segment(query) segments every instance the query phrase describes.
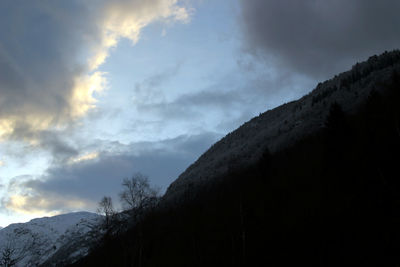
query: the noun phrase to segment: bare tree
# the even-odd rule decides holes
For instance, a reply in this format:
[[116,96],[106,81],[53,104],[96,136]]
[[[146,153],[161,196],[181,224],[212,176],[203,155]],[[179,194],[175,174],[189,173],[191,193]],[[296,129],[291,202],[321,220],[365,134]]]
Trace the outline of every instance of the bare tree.
[[[122,184],[123,188],[122,192],[120,194],[120,199],[124,208],[130,211],[133,219],[133,222],[137,222],[144,213],[145,211],[149,211],[157,203],[159,190],[151,187],[149,183],[148,177],[140,173],[135,173],[130,179],[126,178],[124,179]],[[144,234],[139,224],[137,229],[138,233],[136,240],[139,247],[138,256],[138,266],[141,266],[144,247],[143,246]]]
[[97,210],[98,212],[99,213],[105,216],[104,225],[105,223],[105,228],[108,229],[110,228],[111,224],[113,218],[116,213],[113,207],[112,200],[112,198],[107,196],[104,196],[99,203],[99,206]]
[[130,179],[126,178],[124,179],[122,184],[123,188],[122,192],[120,194],[120,199],[125,209],[132,210],[134,211],[144,209],[150,205],[154,204],[158,196],[158,190],[150,186],[148,179],[148,177],[140,173],[135,173]]

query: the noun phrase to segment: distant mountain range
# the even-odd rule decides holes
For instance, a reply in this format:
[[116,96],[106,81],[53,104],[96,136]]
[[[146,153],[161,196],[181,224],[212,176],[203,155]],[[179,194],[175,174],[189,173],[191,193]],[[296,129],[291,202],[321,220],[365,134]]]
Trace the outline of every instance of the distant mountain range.
[[42,264],[62,251],[67,247],[74,243],[76,246],[63,255],[62,262],[66,263],[70,263],[88,253],[89,244],[84,242],[87,234],[95,226],[99,223],[101,216],[93,213],[85,212],[77,212],[57,216],[34,219],[26,223],[22,223],[12,224],[0,230],[0,260],[4,254],[9,254],[9,260],[14,261],[15,266],[37,266]]

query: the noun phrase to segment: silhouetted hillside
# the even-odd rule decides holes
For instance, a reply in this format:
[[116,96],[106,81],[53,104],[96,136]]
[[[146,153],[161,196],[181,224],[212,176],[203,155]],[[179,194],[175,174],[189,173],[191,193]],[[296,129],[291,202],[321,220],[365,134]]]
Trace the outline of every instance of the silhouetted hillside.
[[299,140],[319,130],[324,126],[324,121],[332,103],[339,103],[345,112],[356,112],[361,104],[365,102],[372,90],[382,91],[380,84],[390,83],[393,72],[400,72],[400,51],[393,52],[371,57],[365,62],[354,65],[352,69],[318,85],[314,90],[300,99],[280,106],[264,113],[254,118],[226,136],[216,143],[170,185],[164,197],[170,200],[176,199],[190,187],[216,180],[222,175],[226,173],[229,167],[243,167],[250,166],[260,160],[265,149],[269,149],[273,153],[292,145]]
[[314,91],[300,99],[267,112],[250,121],[218,142],[172,184],[159,207],[150,211],[126,233],[105,238],[103,243],[94,249],[91,254],[74,265],[79,266],[250,266],[400,266],[400,184],[398,167],[400,150],[400,51],[395,51],[371,58],[366,62],[355,65],[353,69],[319,85]]

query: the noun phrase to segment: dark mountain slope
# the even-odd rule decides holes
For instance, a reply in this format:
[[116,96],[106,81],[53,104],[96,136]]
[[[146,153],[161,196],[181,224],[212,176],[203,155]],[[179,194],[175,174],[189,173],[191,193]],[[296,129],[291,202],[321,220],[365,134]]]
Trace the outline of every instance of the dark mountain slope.
[[190,187],[212,180],[227,172],[229,167],[239,167],[249,166],[258,161],[266,149],[274,152],[292,145],[298,140],[322,128],[330,105],[335,102],[341,105],[345,112],[354,112],[358,110],[360,105],[364,103],[372,90],[383,90],[379,85],[390,81],[393,71],[400,71],[400,51],[394,51],[377,56],[370,57],[367,62],[355,64],[351,71],[345,72],[332,79],[319,84],[312,92],[298,100],[286,104],[264,113],[248,122],[216,143],[172,183],[165,194],[164,199],[173,199],[177,197]]
[[[216,144],[179,178],[179,182],[171,186],[162,206],[148,212],[146,216],[126,233],[107,239],[87,257],[74,266],[242,266],[399,266],[400,236],[400,182],[399,178],[400,130],[400,73],[399,69],[400,53],[396,51],[371,58],[368,62],[357,65],[352,70],[320,85],[314,91],[297,102],[289,103],[255,118]],[[228,150],[228,146],[239,147],[246,145],[252,148],[244,151],[236,161],[231,157],[236,149]],[[282,136],[264,134],[276,119],[276,130],[281,129]],[[213,172],[213,166],[219,170],[207,179],[200,179],[195,170],[203,174]],[[247,158],[248,153],[256,155]],[[224,162],[224,155],[230,155]],[[214,165],[217,158],[220,165]]]

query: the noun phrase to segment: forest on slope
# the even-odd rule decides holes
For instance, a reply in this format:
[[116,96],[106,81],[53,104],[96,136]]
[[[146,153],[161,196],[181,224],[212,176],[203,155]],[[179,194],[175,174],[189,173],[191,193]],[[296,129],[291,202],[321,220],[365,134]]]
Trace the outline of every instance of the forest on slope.
[[[398,254],[400,250],[400,183],[398,170],[400,146],[400,73],[389,65],[390,78],[381,83],[378,79],[370,79],[368,86],[373,88],[364,102],[352,113],[345,112],[341,105],[335,102],[326,106],[327,112],[322,128],[298,140],[294,144],[272,153],[266,148],[258,161],[248,166],[228,166],[228,170],[213,182],[205,183],[189,189],[180,196],[179,200],[147,210],[146,215],[137,220],[129,230],[110,236],[106,235],[88,256],[77,262],[72,266],[211,266],[215,265],[282,266],[400,266]],[[356,83],[362,78],[362,74],[345,80],[349,84]],[[390,64],[398,66],[398,59]],[[398,51],[391,54],[397,57]]]

